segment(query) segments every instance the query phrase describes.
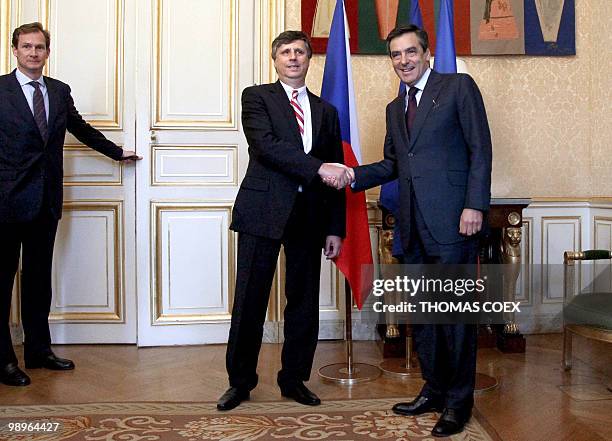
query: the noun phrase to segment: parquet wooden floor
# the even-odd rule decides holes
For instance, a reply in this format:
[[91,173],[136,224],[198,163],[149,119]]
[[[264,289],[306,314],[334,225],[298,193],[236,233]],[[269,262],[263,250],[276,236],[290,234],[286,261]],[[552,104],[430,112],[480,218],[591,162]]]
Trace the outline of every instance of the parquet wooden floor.
[[[571,374],[561,369],[561,335],[535,335],[527,337],[527,350],[525,354],[503,354],[493,349],[479,350],[478,371],[497,377],[501,383],[497,389],[477,395],[476,408],[503,441],[612,441],[612,394],[605,389],[610,373],[601,362],[612,359],[612,348],[603,346],[588,354],[587,362],[576,358]],[[0,385],[0,405],[143,401],[215,401],[227,387],[225,368],[225,345],[147,348],[139,349],[134,346],[114,345],[55,346],[56,353],[74,360],[78,367],[72,372],[54,372],[43,370],[28,370],[33,382],[29,387],[17,388]],[[397,397],[399,401],[417,394],[422,383],[420,379],[400,380],[384,376],[373,382],[346,387],[323,383],[315,372],[318,368],[327,364],[344,361],[344,342],[319,342],[314,370],[309,385],[323,400],[377,397]],[[280,345],[266,344],[262,347],[259,366],[260,383],[250,396],[257,401],[268,401],[281,399],[275,380],[280,364]],[[376,364],[382,360],[376,342],[355,342],[354,347],[355,361]]]

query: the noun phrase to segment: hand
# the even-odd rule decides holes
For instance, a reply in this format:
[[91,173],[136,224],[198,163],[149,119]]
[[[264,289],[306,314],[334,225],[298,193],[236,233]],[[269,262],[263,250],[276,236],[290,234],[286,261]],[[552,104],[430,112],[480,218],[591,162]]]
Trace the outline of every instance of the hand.
[[354,181],[354,171],[342,164],[336,163],[324,163],[320,168],[318,172],[324,183],[337,189],[342,189]]
[[327,260],[334,259],[338,256],[342,247],[342,239],[338,236],[330,235],[326,237],[324,253]]
[[127,150],[123,150],[121,161],[127,162],[131,162],[142,159],[142,157],[137,155],[136,152]]
[[483,217],[483,213],[478,210],[467,208],[465,208],[462,213],[460,218],[459,233],[466,236],[470,236],[475,234],[479,232],[482,227]]
[[355,172],[353,168],[348,168],[347,166],[347,172],[349,175],[349,181],[348,185],[350,185],[355,182]]

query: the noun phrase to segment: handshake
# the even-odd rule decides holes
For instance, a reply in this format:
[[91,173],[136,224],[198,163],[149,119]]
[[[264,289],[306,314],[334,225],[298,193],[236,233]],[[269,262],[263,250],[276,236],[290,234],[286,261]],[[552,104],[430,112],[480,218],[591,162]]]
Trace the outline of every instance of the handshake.
[[323,163],[319,169],[318,173],[324,183],[339,190],[353,183],[355,179],[354,170],[340,163]]

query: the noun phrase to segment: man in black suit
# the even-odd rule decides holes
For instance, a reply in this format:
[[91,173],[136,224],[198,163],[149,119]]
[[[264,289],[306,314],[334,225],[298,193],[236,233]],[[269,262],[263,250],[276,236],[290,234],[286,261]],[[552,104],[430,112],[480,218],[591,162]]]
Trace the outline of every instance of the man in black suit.
[[249,146],[249,164],[234,205],[231,229],[238,232],[237,279],[226,358],[230,387],[220,398],[217,405],[219,410],[230,410],[246,399],[259,380],[256,371],[269,295],[280,249],[283,244],[286,258],[286,276],[285,293],[287,301],[284,313],[284,343],[282,353],[282,366],[277,379],[282,395],[306,405],[317,405],[321,400],[302,383],[309,379],[318,337],[320,262],[322,249],[329,260],[338,256],[345,232],[345,206],[344,193],[325,186],[320,177],[332,178],[346,185],[348,178],[347,170],[340,164],[343,159],[338,116],[335,108],[307,90],[305,80],[312,52],[308,37],[301,31],[285,31],[272,42],[272,55],[279,82],[246,88],[242,95],[242,124]]
[[58,370],[74,369],[73,361],[56,357],[52,351],[48,320],[52,295],[51,286],[52,255],[58,221],[62,213],[63,148],[66,129],[80,141],[116,160],[139,159],[134,152],[122,150],[83,120],[75,108],[69,86],[57,80],[41,75],[49,54],[50,36],[40,23],[31,23],[15,28],[12,39],[13,53],[17,60],[17,69],[7,75],[0,76],[0,251],[0,362],[0,382],[14,386],[26,386],[31,380],[19,367],[12,345],[9,324],[9,317],[13,284],[21,252],[22,256],[21,291],[21,314],[25,337],[24,346],[25,367]]
[[[439,74],[429,68],[430,53],[427,34],[415,25],[394,28],[387,38],[388,49],[395,72],[406,85],[407,92],[391,102],[386,109],[386,133],[383,161],[355,168],[353,174],[353,191],[360,191],[399,178],[399,225],[405,264],[435,263],[440,264],[471,264],[477,261],[478,234],[483,227],[484,214],[489,210],[492,154],[491,140],[483,99],[473,79],[465,74]],[[432,432],[433,436],[448,436],[461,431],[471,415],[475,378],[476,352],[476,326],[463,324],[447,325],[413,325],[413,332],[425,384],[417,398],[409,403],[397,403],[393,409],[398,414],[415,415],[434,410],[444,411]]]

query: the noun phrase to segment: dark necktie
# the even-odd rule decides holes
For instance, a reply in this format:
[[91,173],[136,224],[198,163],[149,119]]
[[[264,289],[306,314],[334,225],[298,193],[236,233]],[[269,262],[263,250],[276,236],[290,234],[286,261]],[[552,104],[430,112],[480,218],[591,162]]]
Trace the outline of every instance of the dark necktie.
[[40,89],[40,83],[33,81],[28,84],[34,87],[33,104],[33,108],[34,118],[37,125],[39,129],[41,135],[45,143],[47,142],[47,120],[44,101],[43,95]]
[[417,106],[416,95],[419,89],[415,87],[410,87],[408,91],[408,95],[409,99],[406,114],[406,122],[408,134],[409,138],[410,138],[411,131],[416,114],[417,110]]

